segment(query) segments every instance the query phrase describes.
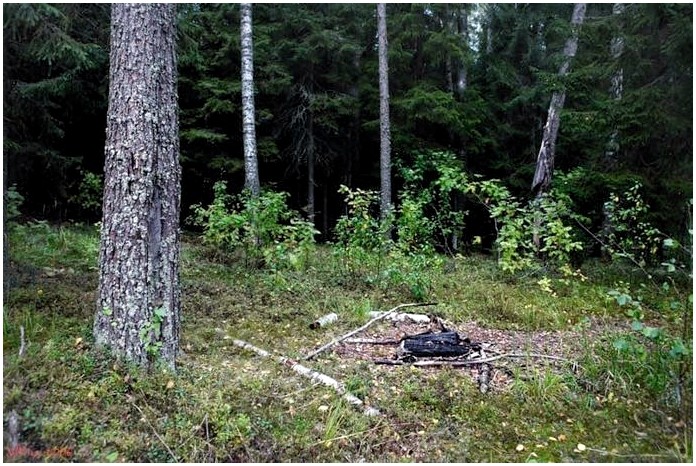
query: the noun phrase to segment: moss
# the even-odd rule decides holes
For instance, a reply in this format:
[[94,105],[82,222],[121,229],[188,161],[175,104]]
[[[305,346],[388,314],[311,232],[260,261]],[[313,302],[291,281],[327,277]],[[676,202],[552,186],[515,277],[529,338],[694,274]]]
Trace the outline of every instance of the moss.
[[[684,419],[673,403],[644,382],[649,371],[663,367],[650,361],[620,359],[612,345],[614,334],[584,332],[583,353],[575,355],[582,368],[578,373],[564,366],[554,370],[515,365],[513,385],[482,395],[465,370],[447,369],[388,368],[328,353],[306,364],[344,382],[351,393],[361,396],[385,414],[373,419],[344,404],[331,389],[310,382],[274,362],[234,348],[222,337],[230,335],[297,359],[318,346],[366,322],[368,309],[385,309],[410,299],[408,290],[386,290],[377,286],[346,286],[321,258],[328,253],[322,247],[306,273],[276,273],[208,262],[196,243],[186,243],[182,252],[183,323],[177,375],[161,368],[143,374],[95,349],[91,335],[92,311],[84,302],[89,289],[80,288],[73,275],[41,276],[6,291],[4,318],[4,403],[21,415],[22,441],[32,449],[45,452],[54,447],[71,446],[74,461],[153,461],[222,462],[361,462],[425,461],[434,462],[488,461],[505,462],[544,461],[685,461],[691,459],[691,419]],[[540,288],[535,277],[504,281],[489,258],[457,258],[455,269],[447,273],[433,270],[431,298],[442,303],[432,310],[455,324],[475,320],[489,328],[549,331],[583,329],[591,321],[611,328],[626,324],[623,315],[604,297],[616,274],[608,279],[602,267],[585,271],[589,279],[565,288],[561,282],[552,281],[557,297]],[[308,323],[329,312],[337,312],[339,320],[325,329],[309,330]],[[24,325],[29,343],[25,357],[18,357],[19,327]],[[84,273],[86,283],[96,284],[93,271]],[[585,452],[574,451],[579,442],[589,447]],[[41,244],[40,239],[30,239],[26,244]],[[29,262],[33,256],[28,249],[24,258]]]

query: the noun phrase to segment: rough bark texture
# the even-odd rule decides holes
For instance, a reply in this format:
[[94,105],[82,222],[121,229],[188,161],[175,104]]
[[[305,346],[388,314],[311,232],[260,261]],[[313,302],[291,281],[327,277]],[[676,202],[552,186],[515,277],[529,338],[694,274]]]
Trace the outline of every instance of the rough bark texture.
[[[555,153],[555,147],[560,121],[560,113],[563,107],[566,95],[564,90],[553,92],[540,149],[537,159],[536,168],[532,184],[532,191],[539,196],[548,191],[553,176]],[[568,74],[571,61],[577,52],[579,28],[583,22],[586,8],[586,3],[576,3],[574,8],[571,20],[572,33],[564,45],[564,60],[557,75],[562,78]]]
[[260,184],[258,170],[256,137],[255,130],[255,114],[254,91],[252,21],[252,4],[243,2],[240,6],[241,26],[241,58],[242,92],[243,134],[245,169],[245,188],[249,189],[253,196],[257,196],[260,191]]
[[158,356],[173,368],[178,349],[180,321],[179,242],[180,179],[175,41],[175,6],[170,4],[113,4],[111,21],[110,84],[105,153],[105,180],[100,254],[99,295],[94,325],[95,343],[111,349],[116,356],[146,367]]
[[379,57],[379,79],[380,101],[380,138],[381,142],[380,149],[381,196],[381,218],[386,218],[392,210],[391,193],[391,139],[390,130],[389,97],[388,60],[388,49],[386,15],[386,4],[382,3],[377,5],[378,27]]

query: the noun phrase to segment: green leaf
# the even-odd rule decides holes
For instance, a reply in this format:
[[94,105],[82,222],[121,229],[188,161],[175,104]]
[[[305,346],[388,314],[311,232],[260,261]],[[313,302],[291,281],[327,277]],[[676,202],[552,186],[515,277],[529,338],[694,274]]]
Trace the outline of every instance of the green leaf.
[[106,316],[111,316],[113,312],[112,309],[111,309],[107,306],[102,309],[102,313]]
[[663,240],[663,246],[669,248],[675,247],[676,245],[674,240],[670,238],[668,238]]
[[643,330],[644,326],[642,322],[636,320],[632,322],[631,326],[634,331],[639,331]]
[[165,308],[163,307],[159,307],[154,309],[154,315],[162,319],[167,315],[167,312]]
[[616,350],[621,351],[626,351],[629,347],[630,346],[628,342],[624,339],[621,339],[614,341],[613,345]]
[[681,339],[676,339],[673,343],[669,353],[671,357],[675,358],[680,356],[684,356],[688,355],[689,351],[687,347],[686,347]]
[[106,455],[105,460],[106,458],[107,462],[116,462],[118,459],[118,452],[114,451]]
[[653,340],[658,338],[661,334],[662,333],[660,328],[652,327],[645,327],[643,328],[642,329],[642,334],[648,338],[653,339]]

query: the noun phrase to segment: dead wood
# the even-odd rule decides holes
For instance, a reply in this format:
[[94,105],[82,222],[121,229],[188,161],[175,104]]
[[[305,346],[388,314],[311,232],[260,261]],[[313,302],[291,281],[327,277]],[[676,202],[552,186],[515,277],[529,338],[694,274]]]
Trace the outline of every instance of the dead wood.
[[376,322],[380,320],[384,319],[393,314],[398,310],[407,307],[433,306],[438,303],[410,303],[408,304],[402,304],[393,308],[385,313],[374,318],[361,327],[346,334],[332,341],[306,356],[304,360],[309,360],[331,347],[352,336],[363,331]]
[[[389,316],[384,318],[393,322],[401,322],[409,320],[415,323],[431,323],[431,317],[427,315],[423,314],[399,313],[394,313]],[[387,312],[379,311],[371,311],[367,314],[372,318],[379,317],[383,316]]]
[[487,363],[483,363],[479,375],[478,379],[479,385],[479,391],[483,394],[487,393],[489,389],[489,382],[490,378],[491,366]]
[[374,360],[375,364],[388,365],[407,365],[423,367],[432,366],[451,366],[455,367],[482,364],[506,358],[538,358],[562,361],[571,363],[576,367],[578,366],[576,362],[562,357],[547,355],[532,353],[507,353],[487,358],[472,359],[463,361],[459,360],[428,360],[409,362],[399,360],[383,359]]
[[21,359],[24,355],[26,349],[25,334],[25,330],[23,325],[21,325],[20,328],[20,341],[19,356]]
[[315,329],[326,326],[334,322],[338,319],[338,315],[335,313],[331,313],[321,317],[309,325],[309,329]]
[[365,405],[363,401],[348,392],[343,384],[328,376],[306,367],[293,360],[283,356],[278,355],[274,355],[262,349],[243,341],[234,339],[233,342],[236,346],[249,350],[263,357],[273,359],[277,362],[310,379],[321,383],[332,388],[349,403],[363,410],[364,414],[371,416],[381,415],[377,409]]
[[16,411],[12,410],[9,414],[7,421],[7,428],[5,440],[5,444],[10,448],[14,448],[19,444],[20,436],[20,430],[19,417]]
[[402,340],[387,339],[383,340],[366,338],[349,338],[344,341],[344,343],[357,344],[382,345],[396,345],[400,344]]

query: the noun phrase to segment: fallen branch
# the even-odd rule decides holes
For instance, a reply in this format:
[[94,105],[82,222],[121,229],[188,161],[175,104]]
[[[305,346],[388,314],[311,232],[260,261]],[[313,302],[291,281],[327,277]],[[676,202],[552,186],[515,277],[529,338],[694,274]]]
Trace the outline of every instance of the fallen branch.
[[346,343],[357,344],[382,345],[397,345],[401,343],[401,340],[384,340],[364,338],[349,338],[343,341]]
[[[386,316],[384,318],[391,321],[396,322],[402,322],[406,320],[409,320],[415,323],[430,323],[431,319],[430,316],[422,314],[400,313],[394,313],[387,317]],[[367,314],[372,318],[384,316],[388,312],[378,311],[371,311]]]
[[386,318],[400,309],[407,307],[434,306],[438,303],[410,303],[408,304],[402,304],[393,308],[385,313],[378,316],[369,321],[364,325],[359,328],[348,333],[332,341],[306,356],[304,360],[309,360],[331,347],[352,336],[363,331],[376,322]]
[[150,423],[142,409],[133,401],[132,404],[138,411],[141,414],[142,418],[148,425],[156,437],[165,448],[172,458],[175,463],[179,463],[178,459],[167,444],[159,434],[152,424]]
[[19,356],[21,359],[24,355],[26,349],[25,336],[25,330],[23,325],[21,325],[20,328],[20,341]]
[[262,349],[243,341],[234,339],[232,341],[234,345],[251,351],[263,357],[273,359],[279,363],[290,368],[294,371],[312,380],[320,382],[325,385],[331,387],[349,403],[362,409],[367,416],[375,416],[380,414],[378,410],[365,405],[362,400],[353,395],[348,393],[344,385],[336,380],[326,375],[313,370],[304,366],[293,360],[286,357],[272,354]]
[[331,313],[321,317],[309,325],[309,329],[315,329],[326,326],[334,322],[338,319],[338,315],[335,313]]
[[486,358],[473,359],[464,361],[456,360],[432,360],[418,361],[410,363],[398,360],[382,359],[373,360],[376,364],[387,365],[407,365],[423,367],[432,366],[442,366],[446,365],[455,367],[482,364],[505,358],[538,358],[562,361],[572,363],[577,366],[574,361],[561,357],[532,353],[507,353]]

